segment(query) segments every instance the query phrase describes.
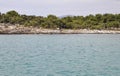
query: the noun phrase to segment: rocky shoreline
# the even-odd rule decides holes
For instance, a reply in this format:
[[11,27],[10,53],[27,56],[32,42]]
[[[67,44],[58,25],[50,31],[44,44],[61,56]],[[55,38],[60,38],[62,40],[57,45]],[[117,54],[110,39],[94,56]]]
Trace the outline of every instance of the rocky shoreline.
[[41,28],[29,27],[25,27],[21,25],[8,25],[10,26],[4,25],[5,26],[1,25],[0,26],[0,34],[120,34],[120,30],[95,30],[81,29],[74,30],[72,29],[61,29],[63,30],[55,29],[45,29]]

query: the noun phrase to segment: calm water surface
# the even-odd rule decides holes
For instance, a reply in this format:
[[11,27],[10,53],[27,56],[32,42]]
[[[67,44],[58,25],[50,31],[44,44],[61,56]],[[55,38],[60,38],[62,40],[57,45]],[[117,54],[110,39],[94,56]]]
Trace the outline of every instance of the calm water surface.
[[73,35],[0,35],[0,76],[120,76],[120,34],[75,34]]

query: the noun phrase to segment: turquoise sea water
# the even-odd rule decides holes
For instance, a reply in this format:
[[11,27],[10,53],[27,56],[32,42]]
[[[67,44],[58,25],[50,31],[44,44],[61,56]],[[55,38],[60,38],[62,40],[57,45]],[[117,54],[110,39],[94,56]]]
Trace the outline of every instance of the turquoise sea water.
[[78,34],[64,35],[60,34],[62,35],[0,35],[0,76],[120,76],[120,34]]

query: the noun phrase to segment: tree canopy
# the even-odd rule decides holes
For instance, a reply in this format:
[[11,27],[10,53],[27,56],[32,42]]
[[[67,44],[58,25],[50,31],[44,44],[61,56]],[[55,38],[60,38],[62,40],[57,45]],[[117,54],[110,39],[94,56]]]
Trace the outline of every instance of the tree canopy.
[[61,18],[54,15],[49,15],[46,17],[40,16],[28,15],[30,16],[26,15],[21,15],[17,12],[13,10],[11,11],[6,12],[8,13],[0,13],[0,23],[5,23],[16,24],[23,25],[27,27],[31,26],[34,27],[38,27],[47,28],[54,29],[58,28],[63,29],[61,28],[66,29],[115,29],[120,28],[120,14],[111,14],[105,13],[107,14],[101,14],[91,15],[91,14],[87,16],[69,16],[63,17]]

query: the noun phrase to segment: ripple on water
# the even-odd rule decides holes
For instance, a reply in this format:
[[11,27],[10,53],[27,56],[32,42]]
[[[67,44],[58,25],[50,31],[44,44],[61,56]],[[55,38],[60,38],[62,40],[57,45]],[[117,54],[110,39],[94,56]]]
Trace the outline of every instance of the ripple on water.
[[79,34],[75,35],[11,35],[7,36],[3,35],[0,35],[0,76],[120,76],[120,51],[120,35],[104,34],[100,35],[96,34],[82,34],[78,35]]

